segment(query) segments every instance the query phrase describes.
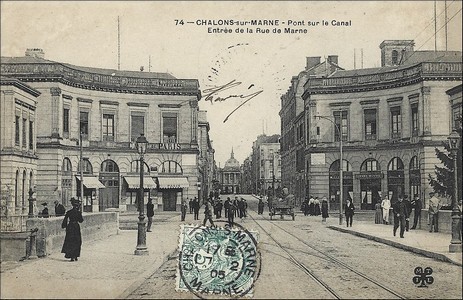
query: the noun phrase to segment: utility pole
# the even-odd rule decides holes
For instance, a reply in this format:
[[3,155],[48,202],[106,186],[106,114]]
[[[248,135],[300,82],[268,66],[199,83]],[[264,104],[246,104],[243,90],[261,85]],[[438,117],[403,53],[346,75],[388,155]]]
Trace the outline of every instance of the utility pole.
[[82,133],[80,133],[80,139],[79,143],[80,147],[80,198],[81,200],[80,211],[83,212],[84,201],[83,200],[84,194],[83,187],[84,189],[83,178],[83,152],[82,137]]

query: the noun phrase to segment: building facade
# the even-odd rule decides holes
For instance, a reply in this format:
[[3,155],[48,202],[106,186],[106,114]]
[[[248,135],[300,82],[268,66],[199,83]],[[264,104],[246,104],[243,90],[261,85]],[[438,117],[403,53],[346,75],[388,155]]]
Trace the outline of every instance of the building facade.
[[[375,204],[387,195],[393,203],[402,195],[418,195],[427,202],[428,194],[432,189],[428,182],[429,175],[434,176],[434,166],[441,164],[435,153],[435,148],[441,148],[454,126],[454,116],[461,115],[461,96],[460,104],[445,92],[462,85],[462,53],[450,51],[413,51],[413,41],[393,41],[380,43],[382,67],[378,68],[351,70],[338,70],[326,78],[309,78],[304,85],[303,97],[305,106],[307,137],[305,152],[308,192],[316,196],[328,196],[331,209],[338,209],[340,193],[340,168],[343,167],[343,199],[352,199],[356,207],[363,209],[374,209]],[[342,140],[343,160],[340,164],[340,146]]]
[[36,150],[36,131],[37,117],[36,113],[37,103],[37,99],[40,95],[39,91],[16,79],[2,76],[0,79],[0,87],[1,91],[0,100],[0,161],[1,201],[0,206],[2,216],[28,214],[30,190],[35,188],[37,174],[37,164],[38,158]]
[[239,162],[234,158],[234,153],[232,149],[230,158],[226,162],[223,168],[219,169],[219,179],[221,187],[220,194],[237,194],[241,193],[241,170]]
[[199,161],[198,168],[200,175],[201,180],[198,184],[198,188],[200,199],[201,200],[207,199],[211,194],[211,192],[214,192],[214,180],[216,180],[215,171],[215,160],[214,158],[215,150],[213,149],[212,142],[210,139],[209,132],[210,128],[209,123],[207,120],[207,111],[199,111],[198,120],[199,153]]
[[[140,170],[144,173],[145,202],[151,196],[160,210],[175,210],[179,208],[182,198],[198,196],[198,182],[202,181],[198,168],[199,143],[198,102],[201,97],[198,80],[192,79],[178,79],[169,74],[162,73],[123,71],[76,66],[43,59],[43,52],[32,49],[23,57],[2,57],[1,74],[28,84],[37,92],[37,108],[34,112],[37,137],[36,145],[37,165],[35,180],[37,199],[43,201],[59,200],[68,206],[71,196],[80,196],[80,170],[83,174],[83,203],[86,211],[103,211],[109,208],[136,209]],[[140,159],[135,147],[135,141],[143,133],[149,143],[144,159],[144,166],[140,166]]]

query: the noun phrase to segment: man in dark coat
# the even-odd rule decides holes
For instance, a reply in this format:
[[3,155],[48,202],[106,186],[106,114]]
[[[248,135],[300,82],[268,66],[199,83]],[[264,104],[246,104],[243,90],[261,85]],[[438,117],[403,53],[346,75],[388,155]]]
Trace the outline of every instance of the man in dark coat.
[[237,209],[237,208],[233,201],[232,203],[230,200],[228,207],[228,223],[230,228],[232,227],[234,222],[235,212]]
[[192,214],[193,212],[193,199],[190,199],[188,203],[189,205],[189,213]]
[[82,241],[80,227],[79,223],[83,222],[82,214],[79,209],[80,201],[75,199],[76,198],[71,198],[72,209],[66,212],[65,216],[62,223],[62,228],[66,228],[66,233],[61,253],[65,253],[65,258],[69,258],[73,261],[77,261],[80,256]]
[[65,214],[65,209],[63,205],[56,200],[54,201],[55,207],[55,214],[57,217],[62,216],[66,215]]
[[212,199],[208,199],[205,204],[205,209],[204,214],[205,212],[205,217],[203,221],[203,226],[206,226],[206,221],[207,223],[208,219],[211,225],[211,226],[215,227],[215,225],[212,219],[213,210]]
[[404,195],[403,197],[403,201],[407,210],[407,213],[405,223],[405,229],[408,233],[409,229],[409,216],[411,213],[412,208],[411,203],[408,198],[408,195]]
[[151,232],[151,227],[153,219],[154,213],[154,205],[151,198],[149,198],[147,205],[147,213],[148,221],[147,228],[147,232]]
[[195,197],[193,201],[194,218],[194,220],[199,220],[199,214],[200,206],[199,199],[198,199]]
[[400,237],[404,239],[405,225],[406,220],[408,217],[408,210],[402,196],[398,198],[398,201],[393,204],[394,224],[393,231],[393,235],[396,236],[396,232],[399,226],[400,226]]
[[264,207],[264,203],[262,199],[262,197],[259,198],[258,209],[258,214],[263,214]]
[[231,201],[230,202],[230,197],[227,197],[227,199],[224,204],[225,214],[225,218],[228,218],[228,214],[229,208]]
[[421,216],[422,204],[422,203],[418,195],[419,194],[415,194],[413,201],[411,203],[412,207],[414,207],[414,222],[412,227],[410,228],[412,229],[416,229],[416,227]]
[[43,210],[41,212],[41,217],[43,218],[47,218],[49,217],[49,213],[48,209],[47,204],[45,201],[43,204],[42,202],[42,206],[44,206]]
[[222,200],[219,197],[217,204],[216,203],[217,213],[217,218],[221,218],[223,206]]

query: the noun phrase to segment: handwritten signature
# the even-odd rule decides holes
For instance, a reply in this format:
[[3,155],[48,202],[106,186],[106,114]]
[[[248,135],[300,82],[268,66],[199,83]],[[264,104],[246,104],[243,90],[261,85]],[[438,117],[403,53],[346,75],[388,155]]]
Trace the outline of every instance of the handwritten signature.
[[[224,85],[203,90],[206,95],[204,100],[212,103],[217,102],[222,102],[228,99],[232,98],[247,99],[238,106],[231,112],[226,117],[223,122],[225,123],[232,114],[241,107],[253,98],[259,95],[264,90],[260,90],[246,95],[242,94],[231,95],[224,97],[214,97],[217,93],[233,88],[242,84],[243,83],[235,80],[233,80],[228,83]],[[248,88],[249,89],[255,85],[251,84]]]

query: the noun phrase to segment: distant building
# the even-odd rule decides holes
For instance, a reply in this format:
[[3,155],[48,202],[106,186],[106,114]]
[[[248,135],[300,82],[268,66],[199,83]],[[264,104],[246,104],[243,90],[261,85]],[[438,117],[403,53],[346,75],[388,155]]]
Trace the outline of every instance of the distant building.
[[[213,152],[207,136],[208,123],[198,124],[198,101],[202,98],[197,79],[178,79],[166,73],[124,71],[76,66],[44,59],[44,52],[39,49],[28,49],[25,57],[1,57],[1,75],[13,78],[8,97],[8,119],[2,117],[2,122],[13,121],[15,115],[19,117],[20,140],[18,146],[10,128],[4,140],[13,147],[12,154],[31,165],[36,161],[37,169],[25,165],[6,169],[2,163],[2,170],[19,174],[11,184],[15,200],[23,206],[23,191],[33,184],[36,188],[38,201],[48,201],[59,200],[69,207],[69,199],[80,195],[80,169],[84,172],[83,181],[84,195],[83,204],[86,211],[103,211],[110,208],[136,210],[140,168],[144,170],[145,203],[149,197],[153,197],[158,209],[175,210],[179,208],[182,198],[199,196],[198,187],[204,182],[205,170],[209,170]],[[139,165],[139,155],[135,148],[135,141],[143,133],[149,143],[143,166]],[[28,137],[24,143],[21,137],[24,128],[28,128],[31,120],[37,136],[30,147]],[[83,149],[83,158],[80,162],[80,143]],[[201,174],[197,161],[200,160]],[[204,138],[199,142],[199,135]]]
[[210,128],[209,123],[207,120],[207,111],[199,111],[198,118],[198,126],[199,155],[198,170],[200,174],[199,178],[198,187],[200,198],[200,200],[206,200],[210,195],[210,193],[214,191],[213,183],[216,178],[215,173],[215,161],[214,156],[215,152],[212,145],[212,141],[210,139],[209,132]]
[[[343,70],[335,65],[325,73],[316,72],[307,76],[302,71],[297,82],[294,77],[289,92],[282,96],[282,107],[280,113],[282,128],[281,148],[283,185],[289,185],[290,191],[302,197],[305,189],[305,195],[328,196],[331,209],[338,209],[340,190],[339,169],[343,167],[343,200],[352,199],[359,209],[372,209],[382,197],[388,196],[394,203],[400,195],[418,195],[427,200],[429,191],[428,175],[434,175],[434,166],[440,163],[435,154],[435,147],[442,147],[454,124],[455,116],[461,115],[461,94],[458,102],[458,89],[462,80],[462,53],[454,51],[414,51],[413,41],[388,40],[380,44],[382,66],[378,68]],[[339,161],[340,143],[341,139],[343,143],[343,162]],[[333,63],[328,61],[315,67],[323,70],[323,65]],[[303,92],[299,92],[302,84]]]
[[230,158],[226,162],[223,168],[219,170],[219,179],[221,187],[221,194],[236,194],[241,193],[241,187],[240,189],[241,181],[241,171],[239,162],[234,158],[234,153],[232,149]]

